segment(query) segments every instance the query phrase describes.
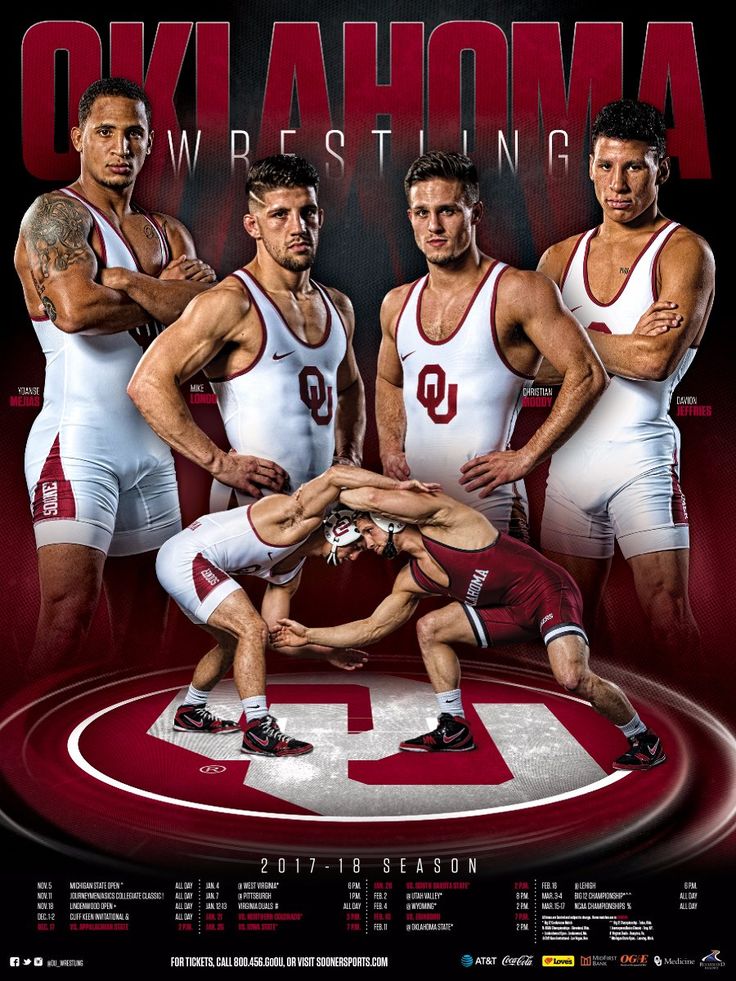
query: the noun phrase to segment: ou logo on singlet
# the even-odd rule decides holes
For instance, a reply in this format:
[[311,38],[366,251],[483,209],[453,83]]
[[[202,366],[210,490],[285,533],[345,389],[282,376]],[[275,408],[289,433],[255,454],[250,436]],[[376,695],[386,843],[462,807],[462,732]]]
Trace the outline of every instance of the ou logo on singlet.
[[333,415],[333,391],[332,386],[327,386],[322,372],[315,366],[305,366],[299,374],[300,398],[310,411],[312,417],[317,425],[327,425],[331,422]]
[[[458,385],[453,383],[448,385],[445,370],[438,364],[430,364],[424,366],[418,374],[417,399],[427,410],[430,419],[437,424],[447,424],[457,415],[457,397]],[[445,411],[437,411],[447,398],[447,407]]]

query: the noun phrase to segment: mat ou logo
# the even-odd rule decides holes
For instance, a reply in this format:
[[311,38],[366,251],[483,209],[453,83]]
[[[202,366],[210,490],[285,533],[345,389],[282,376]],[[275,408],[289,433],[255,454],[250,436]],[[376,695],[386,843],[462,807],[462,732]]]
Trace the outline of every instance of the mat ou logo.
[[[452,813],[457,810],[458,788],[462,787],[463,810],[482,810],[512,804],[526,804],[596,783],[606,774],[544,702],[496,702],[491,684],[487,700],[474,702],[476,739],[488,753],[483,781],[479,783],[476,765],[462,775],[457,767],[424,783],[405,777],[414,771],[416,760],[398,752],[399,737],[412,736],[437,724],[431,717],[431,690],[425,681],[378,674],[347,686],[342,678],[324,675],[281,675],[269,685],[271,709],[294,732],[309,733],[318,718],[321,738],[309,760],[309,779],[294,779],[294,771],[287,767],[274,768],[270,760],[250,759],[243,785],[319,813],[344,816]],[[213,761],[242,760],[239,741],[220,737],[204,740],[197,734],[174,733],[170,724],[181,697],[178,693],[149,730],[149,734]],[[239,714],[240,703],[231,681],[218,686],[215,699],[224,712]],[[540,745],[549,740],[568,763],[565,768],[550,766],[548,758],[528,751],[528,745]],[[281,700],[278,693],[283,684],[289,686]],[[303,687],[305,694],[304,704],[296,692]],[[481,726],[490,737],[483,740]]]

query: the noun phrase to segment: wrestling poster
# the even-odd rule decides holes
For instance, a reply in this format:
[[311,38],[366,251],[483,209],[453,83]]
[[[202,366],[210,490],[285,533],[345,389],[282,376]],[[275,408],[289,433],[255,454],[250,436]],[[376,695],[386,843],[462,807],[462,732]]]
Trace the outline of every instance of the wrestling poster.
[[[39,607],[37,558],[23,462],[26,439],[44,401],[45,362],[10,262],[21,218],[36,196],[75,181],[80,163],[69,138],[81,92],[98,77],[122,76],[144,85],[153,109],[154,145],[135,186],[139,205],[181,220],[220,279],[252,260],[255,247],[242,228],[248,164],[278,152],[303,154],[320,173],[319,202],[325,213],[314,276],[348,295],[355,309],[355,352],[366,390],[367,422],[363,466],[381,472],[374,409],[381,301],[388,291],[427,272],[408,223],[402,179],[413,159],[432,148],[463,151],[476,162],[485,212],[477,234],[482,252],[530,270],[551,245],[599,224],[601,214],[588,175],[591,115],[622,96],[650,102],[664,112],[672,170],[659,198],[662,213],[708,241],[722,274],[729,262],[724,61],[718,55],[719,21],[700,5],[649,4],[605,14],[582,3],[381,2],[215,3],[166,18],[135,2],[117,10],[64,2],[13,14],[5,36],[9,122],[4,281],[6,348],[2,366],[3,456],[1,500],[3,553],[0,770],[2,791],[3,969],[243,971],[254,978],[290,970],[457,973],[525,968],[721,970],[736,959],[730,920],[736,813],[732,643],[734,442],[728,361],[733,349],[724,278],[694,360],[672,395],[669,414],[681,433],[681,478],[690,530],[689,597],[700,635],[700,654],[684,641],[675,656],[663,657],[637,598],[630,568],[617,549],[590,654],[593,669],[621,686],[668,750],[666,763],[644,773],[614,770],[623,737],[585,702],[556,685],[541,641],[488,649],[460,645],[463,699],[479,748],[464,754],[399,753],[398,742],[434,722],[434,702],[411,622],[369,649],[370,661],[357,671],[267,652],[268,698],[285,729],[312,734],[315,752],[290,760],[249,758],[239,753],[239,736],[174,732],[170,721],[209,639],[172,604],[163,634],[148,623],[154,604],[130,574],[111,573],[79,656],[28,675]],[[292,616],[308,625],[332,625],[367,616],[390,590],[399,565],[366,554],[338,569],[314,565],[293,599]],[[224,450],[228,443],[212,390],[200,372],[181,387],[195,422]],[[212,478],[181,456],[176,471],[184,525],[210,510]],[[526,391],[511,445],[522,446],[549,415],[557,389],[533,382]],[[547,461],[527,476],[531,545],[539,546]],[[211,698],[220,710],[240,711],[230,675]],[[115,623],[114,590],[136,597],[130,622]],[[107,419],[104,399],[88,410]]]

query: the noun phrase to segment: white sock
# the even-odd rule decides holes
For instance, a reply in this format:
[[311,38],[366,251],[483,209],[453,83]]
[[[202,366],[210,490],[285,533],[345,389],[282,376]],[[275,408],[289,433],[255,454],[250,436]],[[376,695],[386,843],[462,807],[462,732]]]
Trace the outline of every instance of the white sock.
[[436,693],[436,697],[440,713],[448,713],[453,716],[459,716],[464,717],[465,714],[463,709],[460,689],[453,690],[440,693]]
[[265,694],[257,696],[253,696],[242,699],[243,711],[246,717],[246,722],[250,722],[264,717],[268,714],[267,700]]
[[644,732],[647,730],[647,727],[642,721],[637,713],[635,713],[631,720],[623,726],[617,726],[627,738],[631,738]]
[[206,691],[200,691],[190,684],[187,694],[184,700],[184,704],[193,705],[200,707],[205,705],[210,693]]

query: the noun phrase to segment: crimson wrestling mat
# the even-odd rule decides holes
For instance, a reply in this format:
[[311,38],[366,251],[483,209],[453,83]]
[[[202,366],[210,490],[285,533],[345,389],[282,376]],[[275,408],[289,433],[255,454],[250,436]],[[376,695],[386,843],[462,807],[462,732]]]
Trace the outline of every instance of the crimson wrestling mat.
[[[314,743],[314,753],[299,758],[259,759],[240,754],[240,734],[213,735],[173,732],[172,717],[191,676],[191,666],[132,675],[107,675],[18,695],[0,719],[0,760],[6,785],[5,821],[12,827],[65,849],[82,847],[132,862],[172,867],[216,860],[236,863],[258,855],[309,856],[361,855],[366,857],[470,854],[493,860],[495,870],[578,860],[604,865],[615,857],[615,870],[663,868],[715,848],[733,831],[735,810],[736,741],[719,721],[702,708],[652,681],[635,703],[644,720],[662,737],[669,761],[646,774],[614,771],[611,761],[627,747],[622,735],[582,701],[557,689],[551,677],[529,671],[507,673],[500,667],[465,661],[463,681],[464,706],[478,745],[476,752],[434,755],[399,753],[397,743],[435,727],[435,702],[427,678],[400,670],[387,659],[388,671],[282,673],[269,676],[268,699],[285,732]],[[216,687],[209,704],[226,717],[238,718],[240,707],[232,680]]]

